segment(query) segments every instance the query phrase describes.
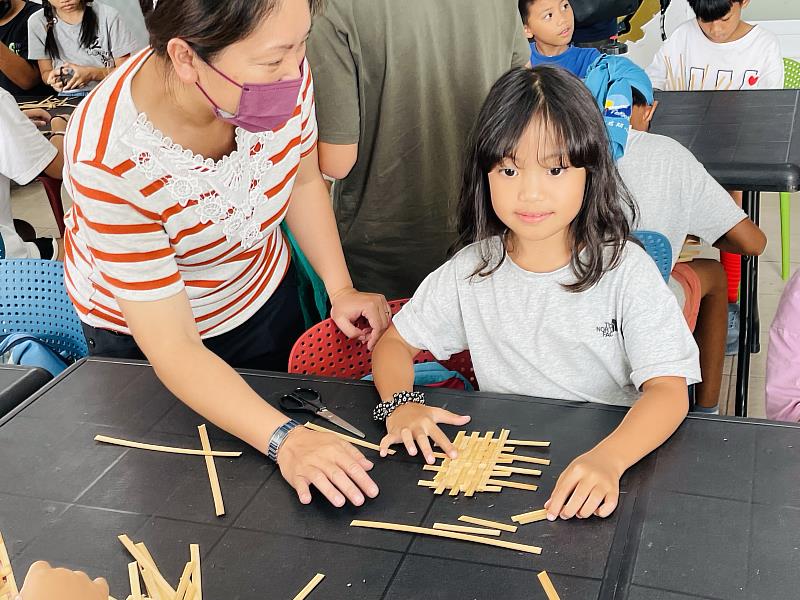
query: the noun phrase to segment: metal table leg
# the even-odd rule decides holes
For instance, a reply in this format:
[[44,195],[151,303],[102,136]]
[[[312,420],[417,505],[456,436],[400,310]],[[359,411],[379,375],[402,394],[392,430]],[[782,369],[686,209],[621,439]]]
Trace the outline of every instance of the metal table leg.
[[[751,258],[753,274],[753,278],[751,302],[750,336],[751,340],[751,353],[760,353],[760,318],[758,306],[758,287],[759,257],[755,256]],[[760,192],[750,192],[752,195],[752,219],[756,225],[760,225]]]
[[[754,310],[755,300],[754,295],[756,284],[755,278],[757,266],[756,261],[753,257],[742,256],[742,271],[740,297],[740,323],[739,350],[737,364],[737,373],[735,407],[735,415],[741,417],[747,417],[751,344],[752,345],[751,335],[754,322]],[[758,217],[759,193],[746,190],[743,194],[743,208],[749,217],[757,222]]]

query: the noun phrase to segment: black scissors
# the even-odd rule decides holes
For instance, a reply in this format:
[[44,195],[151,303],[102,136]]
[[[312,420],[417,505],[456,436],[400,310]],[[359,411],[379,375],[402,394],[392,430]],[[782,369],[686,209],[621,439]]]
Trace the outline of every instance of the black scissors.
[[365,434],[343,419],[339,417],[326,408],[322,402],[320,394],[315,390],[307,388],[297,388],[293,392],[283,395],[278,402],[282,409],[291,412],[308,412],[323,418],[343,429],[361,438],[365,438]]

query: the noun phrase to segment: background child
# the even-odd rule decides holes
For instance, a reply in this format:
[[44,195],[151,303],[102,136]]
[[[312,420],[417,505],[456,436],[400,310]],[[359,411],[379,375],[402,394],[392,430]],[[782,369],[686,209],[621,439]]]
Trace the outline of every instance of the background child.
[[768,418],[796,422],[800,421],[800,270],[797,270],[787,284],[781,297],[773,324],[770,329],[766,377],[766,414]]
[[592,48],[581,48],[571,45],[575,25],[573,12],[568,0],[519,0],[518,5],[524,26],[524,31],[530,42],[532,65],[545,64],[554,64],[570,71],[579,77],[583,78],[589,66],[600,54],[599,50]]
[[134,52],[141,48],[115,9],[100,3],[95,4],[90,0],[43,0],[43,9],[32,16],[28,22],[29,36],[29,59],[38,61],[43,81],[63,95],[85,95]]
[[741,11],[751,0],[688,0],[697,17],[689,20],[680,25],[658,51],[647,71],[655,88],[663,90],[739,90],[783,88],[783,63],[777,36],[761,27],[748,24],[741,19]]
[[[727,327],[727,281],[721,263],[710,259],[696,259],[688,263],[677,263],[687,235],[696,236],[719,248],[750,255],[762,254],[767,238],[687,149],[671,138],[647,133],[656,107],[651,83],[642,69],[623,57],[608,56],[602,60],[607,65],[600,85],[595,85],[597,64],[592,66],[586,80],[599,106],[607,107],[614,103],[608,99],[614,97],[628,109],[613,109],[614,116],[629,114],[629,129],[617,127],[621,122],[609,122],[610,116],[604,113],[609,133],[620,156],[617,165],[622,179],[636,201],[639,211],[637,229],[658,231],[670,239],[673,273],[668,284],[684,309],[684,314],[699,347],[702,382],[696,386],[696,411],[718,413],[718,399],[721,385]],[[620,137],[620,131],[626,131],[625,138]]]
[[451,455],[455,450],[436,423],[465,424],[469,418],[421,404],[421,393],[412,391],[412,358],[424,348],[441,360],[469,348],[481,390],[633,406],[621,425],[591,451],[575,459],[562,474],[547,505],[550,519],[609,515],[616,508],[620,478],[625,470],[666,440],[684,419],[688,406],[686,383],[699,381],[698,352],[676,302],[649,256],[635,243],[625,243],[630,230],[620,200],[636,212],[613,165],[603,121],[586,86],[562,69],[541,65],[531,70],[514,69],[494,85],[481,111],[468,150],[459,211],[460,252],[425,280],[376,347],[373,359],[375,381],[383,402],[376,407],[375,418],[386,418],[387,434],[381,443],[382,452],[401,440],[413,456],[418,445],[429,464],[433,459],[429,437]]

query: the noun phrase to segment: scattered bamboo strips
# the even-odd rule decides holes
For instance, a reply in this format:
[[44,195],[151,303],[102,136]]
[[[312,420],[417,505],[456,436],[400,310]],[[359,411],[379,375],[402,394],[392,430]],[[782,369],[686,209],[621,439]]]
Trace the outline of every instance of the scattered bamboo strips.
[[547,509],[542,509],[533,511],[512,516],[511,520],[521,525],[523,525],[547,519]]
[[477,535],[500,536],[502,530],[496,529],[462,526],[437,522],[433,524],[433,529],[447,531]]
[[355,520],[351,522],[351,526],[395,531],[440,537],[465,541],[509,549],[534,554],[541,554],[542,549],[540,547],[471,535],[422,527],[391,523],[372,521]]
[[[190,455],[201,456],[205,456],[209,454],[205,450],[199,449],[199,450],[156,445],[115,438],[102,435],[96,435],[94,440],[103,443],[133,448],[168,453]],[[243,453],[239,451],[211,451],[210,455],[217,457],[240,457]]]
[[517,526],[502,523],[473,517],[465,515],[461,515],[458,519],[460,521],[491,528],[498,529],[509,532],[514,533],[518,530]]
[[[376,451],[380,451],[380,447],[379,445],[364,441],[326,428],[310,422],[304,424],[309,429],[320,432],[332,433],[345,440],[355,445],[371,449]],[[391,455],[395,454],[396,450],[389,449],[387,453]]]
[[463,492],[465,496],[471,496],[478,492],[498,492],[505,488],[511,488],[535,491],[539,486],[496,478],[506,478],[514,474],[540,475],[541,471],[533,469],[523,469],[519,467],[504,466],[516,461],[547,465],[551,462],[547,459],[519,456],[511,453],[518,446],[544,447],[550,443],[519,440],[508,440],[510,431],[503,429],[498,437],[494,437],[494,432],[486,432],[483,436],[476,432],[468,434],[463,431],[458,432],[452,443],[458,452],[458,457],[453,459],[440,452],[435,452],[434,457],[443,461],[437,465],[424,465],[423,470],[437,472],[432,480],[419,480],[417,485],[434,488],[434,494],[442,494],[447,490],[451,497]]
[[19,593],[17,585],[15,580],[11,563],[5,543],[0,533],[0,600],[14,600]]
[[54,96],[49,97],[39,101],[31,101],[19,103],[18,105],[21,110],[37,109],[43,109],[50,110],[67,106],[71,106],[67,97],[58,98]]
[[205,459],[206,465],[208,472],[214,503],[216,516],[221,516],[225,514],[225,509],[213,456],[211,454],[211,448],[205,424],[198,426],[201,442],[204,452],[206,452]]
[[325,575],[318,572],[306,585],[294,598],[293,600],[304,600],[317,586],[324,579]]
[[[200,573],[200,561],[199,546],[195,544],[190,544],[190,560],[185,566],[178,584],[177,589],[173,589],[161,574],[145,545],[141,542],[134,544],[127,535],[122,534],[118,538],[135,560],[128,567],[131,592],[126,600],[202,600],[202,595]],[[140,576],[147,591],[147,595],[143,596],[140,581]]]
[[538,578],[542,587],[547,595],[548,600],[561,600],[553,585],[546,571],[543,571],[538,574]]

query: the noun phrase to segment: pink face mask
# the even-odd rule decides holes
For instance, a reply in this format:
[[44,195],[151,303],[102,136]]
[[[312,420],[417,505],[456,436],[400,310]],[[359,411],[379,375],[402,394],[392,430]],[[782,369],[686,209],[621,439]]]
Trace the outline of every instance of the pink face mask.
[[241,96],[236,114],[231,114],[221,108],[213,101],[200,84],[196,82],[197,86],[213,107],[216,115],[220,118],[252,133],[257,133],[274,130],[285,124],[291,117],[295,110],[302,83],[302,70],[300,78],[264,84],[255,84],[249,83],[239,84],[213,66],[209,64],[212,69],[226,80],[242,90]]

